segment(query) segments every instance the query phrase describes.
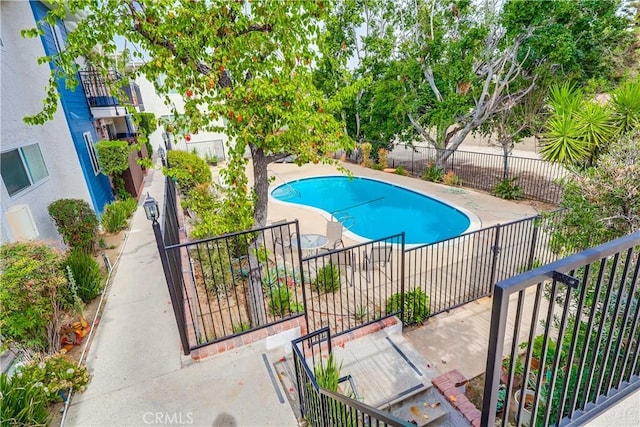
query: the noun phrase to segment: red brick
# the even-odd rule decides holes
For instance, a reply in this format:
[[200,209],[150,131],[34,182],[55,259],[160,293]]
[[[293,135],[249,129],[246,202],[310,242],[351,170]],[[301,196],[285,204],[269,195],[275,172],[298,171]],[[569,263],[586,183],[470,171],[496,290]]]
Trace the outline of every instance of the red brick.
[[196,361],[200,360],[200,354],[199,350],[193,350],[191,353],[191,358]]
[[233,340],[235,347],[241,347],[243,345],[243,341],[242,337],[235,337]]
[[272,325],[273,326],[268,326],[266,329],[268,335],[272,335],[276,333],[277,332],[274,326]]
[[477,418],[472,421],[472,426],[475,427],[479,427],[481,426],[480,422],[480,418]]
[[471,421],[477,419],[479,419],[481,416],[481,412],[479,409],[475,408],[470,410],[465,413],[465,417]]
[[446,376],[454,383],[456,387],[460,387],[468,382],[468,379],[461,373],[456,369],[446,372],[445,376]]
[[436,384],[436,386],[441,393],[446,394],[445,392],[447,391],[455,388],[455,386],[449,379],[445,379],[445,380]]
[[466,399],[467,400],[455,402],[458,409],[469,421],[473,421],[473,417],[468,417],[467,414],[471,414],[476,409],[475,405]]
[[440,384],[441,384],[448,380],[448,379],[445,375],[441,375],[437,377],[435,377],[432,381],[432,383],[435,387],[440,388]]
[[235,344],[234,344],[233,340],[228,340],[224,342],[226,343],[225,344],[226,350],[231,350],[235,348]]

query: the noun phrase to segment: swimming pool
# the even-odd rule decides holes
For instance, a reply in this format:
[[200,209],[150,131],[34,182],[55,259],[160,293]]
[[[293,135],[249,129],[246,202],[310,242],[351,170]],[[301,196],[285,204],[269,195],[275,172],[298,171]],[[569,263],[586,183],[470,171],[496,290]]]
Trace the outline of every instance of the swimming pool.
[[374,240],[405,231],[405,244],[422,244],[431,243],[459,235],[468,230],[471,224],[470,218],[460,210],[440,201],[414,191],[393,184],[361,177],[328,176],[295,180],[279,186],[272,190],[271,196],[275,199],[285,202],[308,206],[322,210],[340,220],[350,232],[363,238]]

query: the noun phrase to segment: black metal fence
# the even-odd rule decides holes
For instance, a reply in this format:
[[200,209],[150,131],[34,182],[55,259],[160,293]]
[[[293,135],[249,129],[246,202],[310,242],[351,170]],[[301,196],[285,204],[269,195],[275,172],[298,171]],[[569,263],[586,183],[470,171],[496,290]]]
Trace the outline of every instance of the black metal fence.
[[298,227],[297,221],[280,224],[187,243],[170,245],[165,248],[168,257],[171,261],[170,274],[174,287],[179,288],[183,301],[183,313],[189,336],[189,351],[217,341],[240,335],[251,330],[265,327],[293,317],[304,315],[305,309],[299,253],[280,241],[279,236],[290,237]]
[[553,261],[558,257],[549,250],[549,237],[546,231],[547,223],[557,221],[562,212],[558,211],[544,216],[531,217],[505,224],[500,224],[435,243],[408,249],[405,253],[405,281],[407,291],[419,289],[428,295],[429,309],[431,316],[451,309],[491,294],[493,285],[497,281],[528,270],[532,267]]
[[166,260],[165,272],[185,352],[298,316],[304,316],[308,330],[313,331],[328,325],[334,334],[341,334],[392,315],[398,315],[405,324],[420,323],[430,316],[443,312],[490,294],[494,282],[556,259],[549,247],[544,221],[556,221],[559,213],[525,219],[502,225],[497,225],[443,241],[406,250],[402,234],[331,251],[319,251],[303,258],[298,222],[282,222],[265,227],[193,242],[181,243],[177,193],[175,182],[167,178],[165,199],[161,254]]
[[309,425],[316,427],[323,426],[331,427],[342,426],[386,426],[409,427],[414,425],[341,394],[319,386],[316,376],[316,370],[319,365],[327,363],[327,359],[331,353],[331,334],[329,328],[325,327],[293,341],[292,343],[296,378],[301,414]]
[[640,231],[630,235],[497,283],[494,294],[481,425],[494,425],[498,415],[501,425],[580,425],[601,411],[612,406],[631,393],[640,389],[640,290],[638,284],[640,261]]
[[[498,154],[471,152],[457,149],[446,161],[446,172],[453,171],[462,181],[463,185],[485,191],[492,192],[498,183],[506,176],[516,180],[513,182],[521,187],[524,198],[539,201],[556,204],[560,201],[562,194],[562,187],[556,183],[561,178],[565,177],[567,173],[560,165],[544,161],[540,159],[514,156],[505,156]],[[402,166],[411,176],[422,177],[429,166],[433,166],[440,150],[431,147],[396,144],[393,150],[388,153],[387,160],[389,167],[397,168]],[[345,154],[345,159],[355,163],[362,163],[362,155],[358,149]],[[340,158],[344,153],[338,152],[335,157]]]
[[307,324],[310,331],[329,325],[333,334],[340,334],[392,315],[402,316],[402,309],[404,302],[404,233],[385,238],[332,251],[321,251],[302,260],[304,274],[303,279],[306,292],[306,308]]

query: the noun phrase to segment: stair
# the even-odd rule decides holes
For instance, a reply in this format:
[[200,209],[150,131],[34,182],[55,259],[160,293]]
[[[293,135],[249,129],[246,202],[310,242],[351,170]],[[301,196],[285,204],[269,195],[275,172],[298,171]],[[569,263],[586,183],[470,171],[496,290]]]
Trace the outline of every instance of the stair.
[[449,415],[452,409],[443,398],[441,394],[432,387],[429,387],[416,394],[410,396],[398,402],[393,403],[388,409],[388,412],[401,419],[406,420],[420,426],[437,426],[448,425]]

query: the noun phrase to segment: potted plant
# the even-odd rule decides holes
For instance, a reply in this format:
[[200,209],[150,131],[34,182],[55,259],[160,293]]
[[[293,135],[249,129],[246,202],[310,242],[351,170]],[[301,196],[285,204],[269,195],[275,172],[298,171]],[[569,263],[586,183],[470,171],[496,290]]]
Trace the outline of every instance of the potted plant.
[[218,159],[217,155],[211,153],[207,153],[207,154],[205,157],[206,162],[210,165],[215,166],[217,166],[218,160]]

